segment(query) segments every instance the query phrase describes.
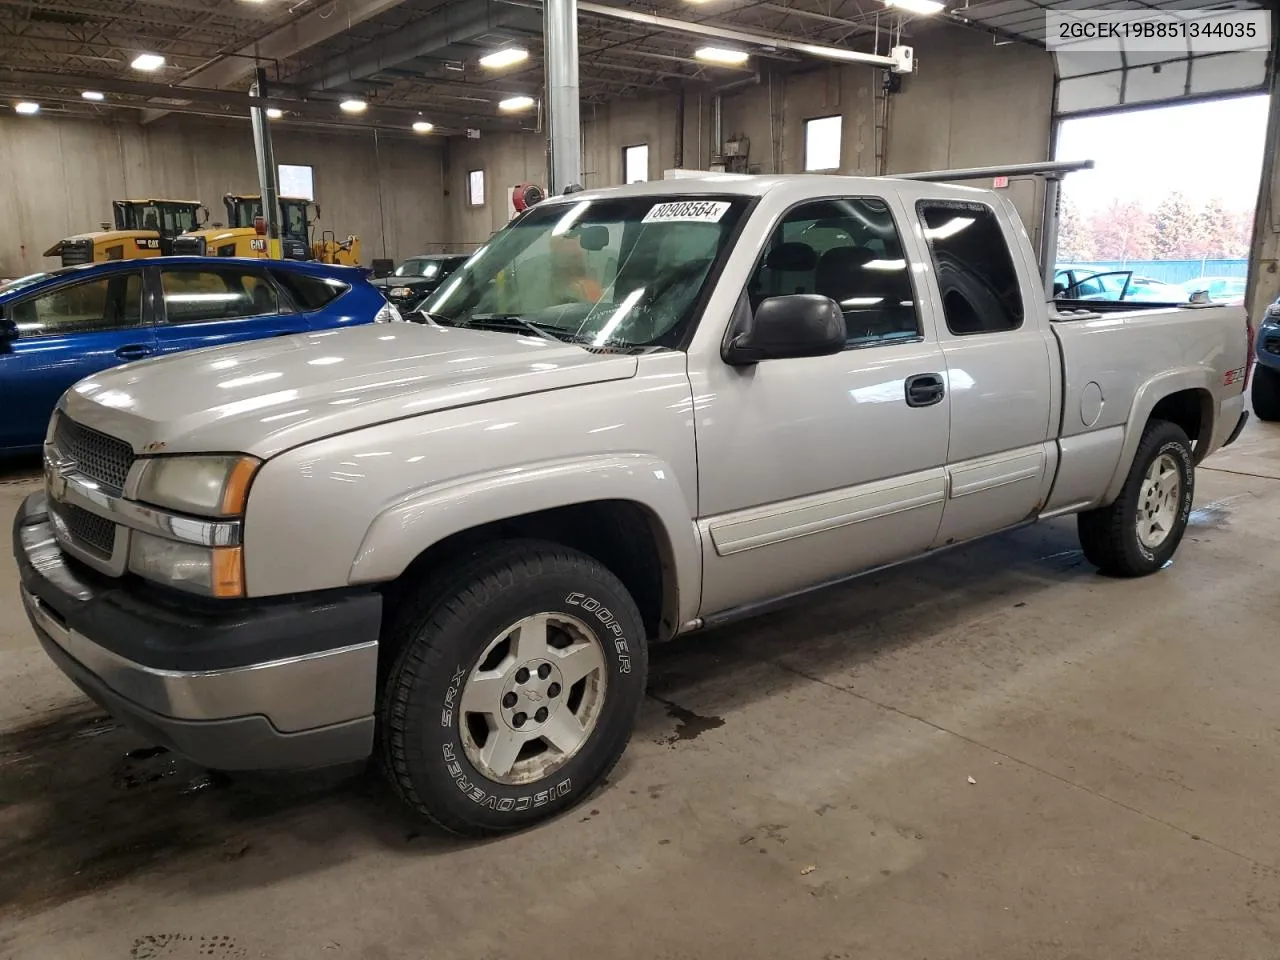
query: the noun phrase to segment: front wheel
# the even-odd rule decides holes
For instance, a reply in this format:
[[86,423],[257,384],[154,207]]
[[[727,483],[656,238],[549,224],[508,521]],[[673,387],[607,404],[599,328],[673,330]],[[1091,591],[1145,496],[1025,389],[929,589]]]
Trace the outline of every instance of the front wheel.
[[580,801],[601,782],[622,755],[631,733],[644,691],[648,649],[639,610],[620,581],[589,556],[551,544],[526,540],[489,549],[462,566],[442,589],[425,589],[415,601],[410,601],[389,632],[388,642],[404,645],[387,680],[380,714],[384,769],[405,803],[451,832],[481,836],[518,829],[555,815]]
[[1194,492],[1194,460],[1190,442],[1182,428],[1166,421],[1153,420],[1146,426],[1121,493],[1111,505],[1079,514],[1078,532],[1085,557],[1107,575],[1125,577],[1143,576],[1158,570],[1172,557],[1183,535],[1190,514]]
[[1259,364],[1254,367],[1251,390],[1251,403],[1254,413],[1262,420],[1271,422],[1280,421],[1280,370]]

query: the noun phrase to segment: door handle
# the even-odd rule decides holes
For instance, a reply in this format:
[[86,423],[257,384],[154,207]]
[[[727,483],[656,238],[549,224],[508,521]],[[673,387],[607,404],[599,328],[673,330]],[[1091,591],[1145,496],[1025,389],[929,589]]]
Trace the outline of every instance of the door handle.
[[153,351],[151,346],[146,344],[128,344],[120,347],[115,351],[115,355],[122,360],[134,360],[143,358],[149,356]]
[[905,380],[905,397],[908,407],[923,407],[936,404],[944,398],[945,388],[943,377],[936,373],[927,373],[910,376]]

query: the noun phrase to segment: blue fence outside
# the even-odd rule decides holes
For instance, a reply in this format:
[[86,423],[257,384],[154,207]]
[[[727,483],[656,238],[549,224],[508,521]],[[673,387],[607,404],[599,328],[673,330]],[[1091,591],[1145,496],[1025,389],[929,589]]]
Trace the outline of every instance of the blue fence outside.
[[1248,259],[1227,259],[1095,261],[1059,261],[1059,266],[1083,267],[1100,272],[1115,270],[1130,270],[1136,275],[1176,284],[1203,277],[1247,277]]

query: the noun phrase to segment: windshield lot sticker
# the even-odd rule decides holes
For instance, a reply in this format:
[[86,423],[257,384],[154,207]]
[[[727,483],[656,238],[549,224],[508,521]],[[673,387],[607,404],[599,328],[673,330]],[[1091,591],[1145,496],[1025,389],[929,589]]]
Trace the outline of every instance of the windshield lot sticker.
[[642,223],[675,222],[718,222],[729,208],[731,203],[725,201],[682,201],[656,204],[644,217]]

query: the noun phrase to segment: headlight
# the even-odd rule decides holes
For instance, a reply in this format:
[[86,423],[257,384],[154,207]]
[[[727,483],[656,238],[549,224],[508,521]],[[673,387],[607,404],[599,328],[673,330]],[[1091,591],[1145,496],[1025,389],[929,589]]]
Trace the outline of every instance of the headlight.
[[253,457],[228,455],[220,456],[165,457],[148,461],[142,473],[136,495],[137,499],[149,504],[203,516],[222,517],[237,516],[243,513],[250,482],[261,462]]
[[401,322],[403,318],[396,307],[389,302],[384,304],[377,313],[374,318],[374,322]]
[[204,547],[170,540],[134,530],[130,537],[129,569],[141,576],[177,589],[206,596],[222,598],[240,597],[244,595],[242,552],[240,547]]
[[404,299],[410,297],[412,292],[409,287],[398,287],[390,289],[389,297],[396,299]]

